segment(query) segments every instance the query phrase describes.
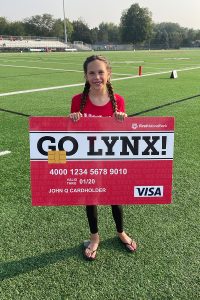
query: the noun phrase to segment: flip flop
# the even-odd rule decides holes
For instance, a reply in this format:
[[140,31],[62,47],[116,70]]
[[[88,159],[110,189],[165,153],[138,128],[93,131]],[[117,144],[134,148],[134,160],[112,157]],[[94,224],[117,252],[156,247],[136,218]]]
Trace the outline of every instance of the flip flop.
[[[92,257],[93,253],[94,253],[98,250],[96,249],[92,251],[89,246],[90,242],[90,240],[85,240],[84,243],[84,254],[83,252],[85,259],[92,261],[96,259],[96,253],[95,256]],[[91,257],[90,255],[89,257],[86,253],[86,249],[89,249]]]
[[[137,248],[137,245],[135,241],[133,240],[132,239],[130,243],[128,243],[122,242],[120,238],[121,243],[125,246],[126,250],[130,252],[135,252]],[[131,247],[134,249],[129,248]]]

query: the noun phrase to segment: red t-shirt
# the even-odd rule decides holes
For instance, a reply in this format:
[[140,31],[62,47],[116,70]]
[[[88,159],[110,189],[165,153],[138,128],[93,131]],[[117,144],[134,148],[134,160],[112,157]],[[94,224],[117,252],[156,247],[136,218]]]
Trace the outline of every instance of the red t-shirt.
[[[84,117],[99,116],[105,117],[114,115],[113,114],[113,110],[112,103],[110,100],[107,104],[100,106],[98,106],[93,104],[88,95],[86,102],[86,104],[83,110],[83,115]],[[82,94],[76,94],[72,99],[71,109],[71,113],[80,111],[81,97]],[[125,105],[124,98],[121,96],[117,94],[114,95],[117,103],[117,111],[121,112],[125,112]]]

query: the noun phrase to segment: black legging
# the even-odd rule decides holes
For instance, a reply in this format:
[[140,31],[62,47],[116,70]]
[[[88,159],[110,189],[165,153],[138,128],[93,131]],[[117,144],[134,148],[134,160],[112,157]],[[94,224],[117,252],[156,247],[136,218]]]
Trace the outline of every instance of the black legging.
[[[95,205],[88,205],[90,206],[86,206],[86,211],[89,225],[91,233],[94,234],[98,232],[98,228],[97,211],[97,206]],[[123,231],[123,211],[122,206],[118,205],[111,205],[112,210],[112,214],[116,225],[117,232],[122,233]]]

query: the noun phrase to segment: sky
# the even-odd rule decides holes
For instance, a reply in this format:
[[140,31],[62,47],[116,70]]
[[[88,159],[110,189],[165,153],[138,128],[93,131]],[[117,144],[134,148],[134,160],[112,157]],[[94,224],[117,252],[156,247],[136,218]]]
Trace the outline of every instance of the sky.
[[155,23],[168,22],[178,23],[180,26],[195,29],[200,29],[200,0],[132,0],[57,0],[0,0],[0,17],[6,17],[8,21],[21,21],[26,18],[36,15],[41,15],[45,13],[51,14],[55,18],[59,18],[63,19],[63,1],[65,4],[65,15],[70,21],[77,20],[80,18],[88,24],[89,28],[99,27],[97,26],[102,22],[111,22],[119,26],[121,16],[123,11],[129,8],[132,4],[137,3],[142,7],[148,8],[152,14],[152,18]]

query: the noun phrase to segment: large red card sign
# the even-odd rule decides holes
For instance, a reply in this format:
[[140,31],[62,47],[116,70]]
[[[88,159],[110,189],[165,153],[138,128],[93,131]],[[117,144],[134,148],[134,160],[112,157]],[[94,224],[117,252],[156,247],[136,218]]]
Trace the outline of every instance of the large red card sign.
[[172,177],[174,134],[174,117],[128,117],[122,123],[114,118],[86,117],[76,122],[67,117],[30,117],[30,145],[32,204],[38,206],[57,205],[98,205],[131,204],[166,204],[171,203],[172,195]]

